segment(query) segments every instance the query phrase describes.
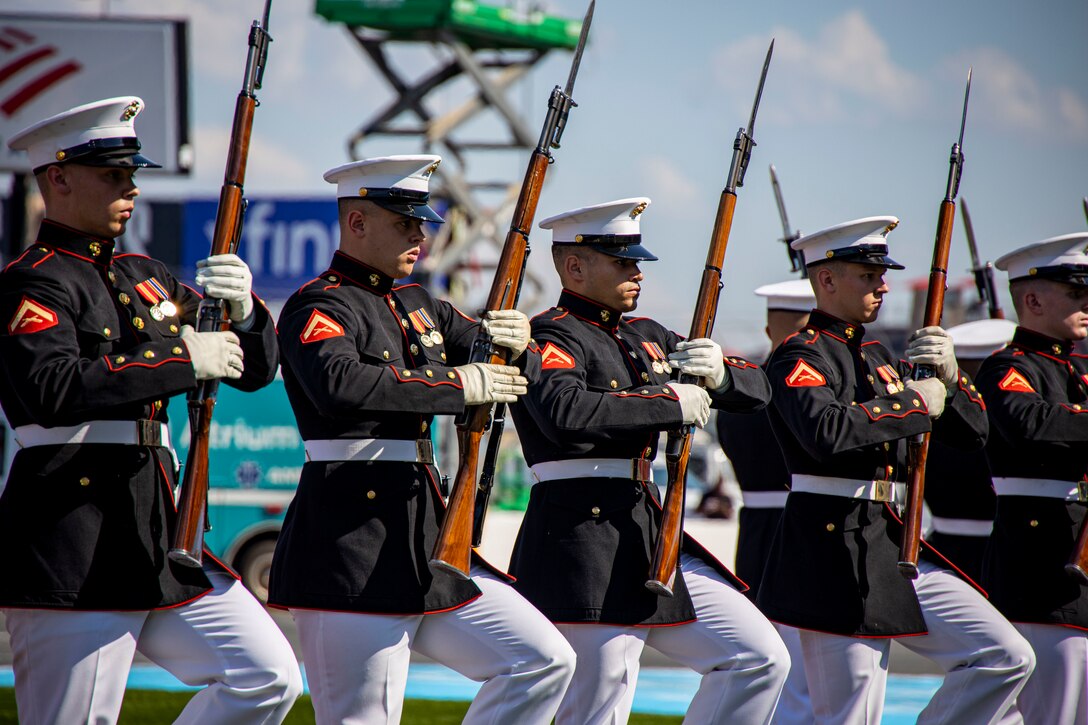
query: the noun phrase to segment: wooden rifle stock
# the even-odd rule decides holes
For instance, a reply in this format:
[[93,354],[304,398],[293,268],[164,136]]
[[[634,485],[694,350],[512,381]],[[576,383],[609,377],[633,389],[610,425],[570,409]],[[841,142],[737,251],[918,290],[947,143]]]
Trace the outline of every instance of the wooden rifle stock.
[[[491,418],[493,404],[469,406],[457,423],[459,464],[439,534],[429,564],[434,569],[465,579],[469,576],[478,470],[480,444]],[[529,251],[528,234],[531,227],[550,158],[547,152],[538,148],[531,156],[529,164],[487,301],[485,310],[506,310],[515,308]],[[474,343],[470,361],[506,365],[509,351],[492,345],[482,329]]]
[[[908,444],[908,466],[909,474],[898,565],[899,572],[906,578],[915,579],[918,575],[918,558],[920,546],[926,465],[931,434],[927,432],[913,437]],[[941,204],[923,323],[923,327],[939,325],[942,317],[947,277],[947,267],[955,209],[954,203],[947,199]],[[935,371],[932,366],[915,365],[912,376],[916,380],[934,377]]]
[[[270,37],[267,32],[271,0],[267,0],[262,23],[255,20],[249,33],[249,49],[243,86],[236,100],[231,137],[210,252],[211,256],[237,252],[245,206],[243,192],[253,118],[257,102],[254,91],[260,88]],[[188,397],[190,440],[182,481],[178,492],[177,521],[172,544],[168,554],[171,560],[192,567],[202,567],[203,534],[208,529],[207,502],[209,483],[209,460],[211,419],[216,400],[219,380],[202,380]],[[206,298],[199,305],[196,328],[198,332],[222,331],[230,327],[225,303],[220,299]]]
[[[646,587],[661,596],[672,596],[682,539],[687,470],[695,426],[687,425],[680,429],[668,432],[666,446],[666,466],[668,477],[665,499],[662,505],[662,517]],[[712,332],[721,288],[721,271],[730,234],[737,198],[733,188],[726,188],[721,195],[711,241],[696,303],[689,339],[709,337]],[[703,380],[694,376],[680,375],[678,382],[704,385]]]

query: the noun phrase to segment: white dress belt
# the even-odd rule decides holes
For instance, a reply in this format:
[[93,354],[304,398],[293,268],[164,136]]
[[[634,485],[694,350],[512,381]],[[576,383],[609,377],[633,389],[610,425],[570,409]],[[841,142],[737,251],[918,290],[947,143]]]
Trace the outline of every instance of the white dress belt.
[[571,459],[538,463],[530,467],[532,483],[538,483],[547,481],[595,477],[608,478],[620,478],[641,481],[652,481],[652,461],[645,459],[584,458],[586,459]]
[[1047,479],[1041,479],[1010,477],[993,477],[994,488],[998,496],[1027,496],[1062,499],[1070,501],[1088,502],[1088,481],[1075,482]]
[[111,444],[171,447],[168,425],[160,421],[142,420],[137,421],[103,420],[101,421],[88,421],[79,425],[54,427],[47,428],[34,424],[16,427],[13,432],[18,445],[22,448],[51,445],[88,444]]
[[742,501],[745,508],[771,509],[776,508],[784,508],[789,492],[785,490],[781,491],[742,491]]
[[312,462],[323,461],[392,461],[434,464],[433,446],[431,440],[375,439],[331,439],[329,440],[310,440],[304,441],[307,460]]
[[892,481],[862,480],[801,474],[792,474],[791,479],[791,492],[803,492],[889,503],[903,500],[905,496],[905,484],[897,483]]
[[954,518],[931,516],[931,527],[933,532],[949,535],[980,537],[988,537],[992,532],[993,524],[992,520],[986,520]]

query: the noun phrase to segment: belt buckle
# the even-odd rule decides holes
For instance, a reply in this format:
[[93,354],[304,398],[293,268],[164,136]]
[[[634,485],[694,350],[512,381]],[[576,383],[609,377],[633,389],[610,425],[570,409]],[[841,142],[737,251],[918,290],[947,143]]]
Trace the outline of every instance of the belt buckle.
[[885,480],[874,481],[874,500],[880,502],[892,502],[894,498],[894,487],[893,482]]
[[1081,503],[1088,503],[1088,480],[1082,480],[1077,482],[1077,500]]
[[638,459],[632,459],[632,478],[637,481],[642,482],[648,482],[652,480],[651,465],[651,460],[640,458]]
[[160,447],[163,445],[162,438],[162,425],[157,421],[142,419],[136,421],[137,437],[137,445],[144,446]]
[[433,442],[429,439],[416,439],[416,448],[417,462],[428,465],[433,465],[435,461],[433,449]]

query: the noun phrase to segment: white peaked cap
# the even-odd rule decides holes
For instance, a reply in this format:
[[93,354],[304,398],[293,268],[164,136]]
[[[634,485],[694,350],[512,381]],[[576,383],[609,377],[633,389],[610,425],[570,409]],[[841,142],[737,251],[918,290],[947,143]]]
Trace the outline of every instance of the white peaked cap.
[[1081,232],[1054,237],[1027,245],[1002,256],[995,261],[996,267],[1007,272],[1010,280],[1029,278],[1044,278],[1088,287],[1088,232]]
[[69,162],[98,166],[160,167],[155,163],[138,153],[141,147],[134,129],[134,119],[144,108],[143,100],[135,96],[125,96],[96,101],[73,108],[36,123],[14,135],[7,142],[9,149],[27,151],[31,168],[36,171],[48,165]]
[[811,311],[816,305],[816,299],[810,282],[806,279],[792,279],[787,281],[763,285],[755,290],[755,295],[766,298],[767,310],[783,310],[803,312]]
[[549,217],[539,223],[539,228],[552,230],[552,244],[557,245],[583,245],[611,256],[647,261],[658,259],[641,245],[640,216],[652,201],[646,197],[632,197],[575,209]]
[[1005,346],[1012,338],[1017,324],[1007,319],[983,319],[950,327],[946,331],[953,339],[955,354],[958,358],[969,359],[984,359]]
[[806,266],[834,259],[838,260],[878,265],[894,269],[903,269],[904,267],[888,257],[887,234],[899,224],[898,218],[893,216],[875,216],[848,221],[801,237],[791,243],[791,248],[802,251]]
[[429,180],[442,159],[436,155],[397,155],[362,160],[338,166],[324,173],[324,181],[337,185],[337,198],[354,198],[365,199],[392,211],[411,217],[439,223],[444,220],[429,205]]

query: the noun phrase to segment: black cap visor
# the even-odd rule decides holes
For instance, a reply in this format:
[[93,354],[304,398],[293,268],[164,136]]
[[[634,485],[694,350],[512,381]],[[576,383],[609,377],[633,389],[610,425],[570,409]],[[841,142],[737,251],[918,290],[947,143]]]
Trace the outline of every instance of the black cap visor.
[[1030,279],[1045,279],[1081,287],[1088,287],[1088,265],[1070,264],[1056,265],[1036,268],[1034,274],[1019,277],[1011,281]]
[[403,200],[376,199],[367,197],[367,200],[392,212],[420,220],[441,224],[445,221],[439,214],[424,201],[413,203],[408,203]]
[[888,247],[881,245],[858,245],[829,251],[825,259],[819,259],[811,261],[805,266],[810,266],[828,261],[842,261],[880,266],[890,269],[900,270],[905,269],[904,265],[900,264],[887,256]]
[[659,258],[653,254],[641,244],[641,234],[621,235],[606,234],[608,235],[580,235],[578,240],[571,242],[553,240],[553,245],[562,245],[586,247],[613,257],[643,261],[657,261]]

